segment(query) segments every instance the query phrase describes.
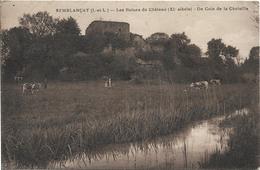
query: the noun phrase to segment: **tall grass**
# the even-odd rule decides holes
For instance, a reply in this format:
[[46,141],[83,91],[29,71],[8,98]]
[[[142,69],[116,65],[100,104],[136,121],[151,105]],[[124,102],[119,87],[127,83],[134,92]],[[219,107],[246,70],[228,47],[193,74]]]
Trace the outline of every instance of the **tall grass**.
[[259,108],[254,105],[249,108],[248,114],[242,114],[235,117],[231,117],[221,123],[222,127],[228,126],[232,128],[232,133],[229,134],[228,146],[224,153],[217,150],[211,155],[204,158],[204,161],[200,162],[201,168],[235,168],[250,169],[248,168],[256,169],[259,165],[258,159],[259,149],[258,137],[259,133],[258,125],[259,115]]
[[172,133],[188,124],[198,120],[204,119],[244,107],[250,104],[253,88],[243,85],[225,85],[211,88],[208,90],[201,90],[184,92],[185,85],[169,84],[163,84],[161,81],[156,84],[152,82],[139,85],[130,85],[124,82],[116,82],[115,87],[106,89],[101,82],[77,83],[60,83],[56,82],[49,85],[47,90],[43,91],[36,95],[30,95],[22,96],[19,87],[12,85],[3,85],[2,104],[2,154],[5,161],[15,161],[18,167],[27,167],[31,166],[46,167],[48,162],[58,160],[65,160],[78,153],[83,152],[89,152],[96,148],[107,144],[116,143],[122,143],[147,139],[162,135]]

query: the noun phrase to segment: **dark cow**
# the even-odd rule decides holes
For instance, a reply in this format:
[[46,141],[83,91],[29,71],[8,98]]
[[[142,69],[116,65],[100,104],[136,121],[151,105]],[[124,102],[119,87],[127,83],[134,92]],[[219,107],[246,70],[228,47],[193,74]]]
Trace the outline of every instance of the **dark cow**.
[[210,79],[210,84],[215,85],[221,85],[221,81],[218,79],[212,79],[211,81]]

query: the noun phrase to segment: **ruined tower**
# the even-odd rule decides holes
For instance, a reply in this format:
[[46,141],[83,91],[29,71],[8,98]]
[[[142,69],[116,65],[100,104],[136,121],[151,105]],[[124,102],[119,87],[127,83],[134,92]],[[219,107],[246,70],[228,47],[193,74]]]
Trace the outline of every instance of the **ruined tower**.
[[121,38],[127,41],[131,40],[130,39],[130,27],[128,23],[124,22],[105,21],[93,21],[88,27],[86,30],[86,35],[91,34],[98,34],[113,33],[117,35]]

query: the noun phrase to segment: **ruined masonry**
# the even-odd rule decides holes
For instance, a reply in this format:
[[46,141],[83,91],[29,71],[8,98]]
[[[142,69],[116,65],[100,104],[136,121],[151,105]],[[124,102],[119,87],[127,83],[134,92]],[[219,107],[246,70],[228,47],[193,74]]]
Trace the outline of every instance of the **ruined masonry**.
[[112,33],[116,34],[123,39],[127,41],[131,40],[130,39],[130,27],[128,23],[124,22],[105,21],[93,21],[88,27],[86,30],[86,35],[91,34],[101,33],[102,34],[108,33]]

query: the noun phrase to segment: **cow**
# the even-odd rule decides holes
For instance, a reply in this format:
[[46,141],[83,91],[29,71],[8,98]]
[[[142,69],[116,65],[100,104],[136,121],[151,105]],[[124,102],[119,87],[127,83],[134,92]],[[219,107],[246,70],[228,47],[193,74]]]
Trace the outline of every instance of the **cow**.
[[41,86],[41,83],[24,83],[22,86],[22,93],[23,95],[28,94],[34,94],[35,92],[39,92],[41,88],[42,84]]
[[199,82],[195,82],[190,84],[190,88],[200,89],[204,89],[202,88],[207,89],[208,89],[208,82],[206,81],[201,81]]
[[39,92],[41,88],[41,83],[33,83],[32,86],[32,93],[37,92]]
[[25,94],[29,94],[27,93],[33,94],[33,89],[32,91],[33,85],[32,83],[24,83],[22,86],[22,94],[24,95]]
[[212,79],[211,81],[210,79],[210,84],[215,85],[221,85],[221,81],[218,79]]

